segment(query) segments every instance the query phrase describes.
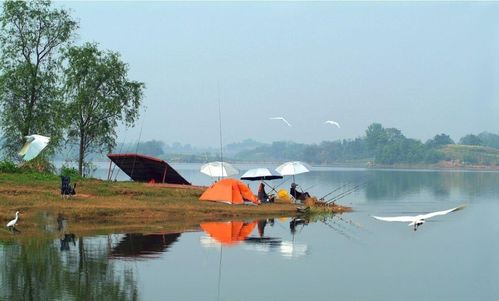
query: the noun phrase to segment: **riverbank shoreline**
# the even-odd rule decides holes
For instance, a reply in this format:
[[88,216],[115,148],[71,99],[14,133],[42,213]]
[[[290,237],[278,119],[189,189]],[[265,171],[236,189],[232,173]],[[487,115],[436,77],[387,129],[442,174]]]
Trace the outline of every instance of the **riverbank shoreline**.
[[[69,198],[60,198],[60,180],[58,176],[38,174],[2,173],[0,177],[0,219],[5,230],[0,232],[0,239],[12,237],[12,233],[5,228],[5,224],[14,217],[16,210],[21,212],[19,223],[16,228],[21,231],[23,236],[35,235],[46,232],[47,224],[52,224],[52,228],[57,228],[57,220],[65,219],[73,234],[86,235],[112,233],[183,231],[197,228],[200,223],[209,221],[248,220],[297,216],[296,205],[288,203],[263,204],[258,206],[240,205],[231,205],[220,203],[198,201],[203,191],[200,187],[172,187],[132,182],[116,182],[93,179],[77,179],[76,196]],[[341,205],[331,208],[331,212],[342,213],[352,209]]]

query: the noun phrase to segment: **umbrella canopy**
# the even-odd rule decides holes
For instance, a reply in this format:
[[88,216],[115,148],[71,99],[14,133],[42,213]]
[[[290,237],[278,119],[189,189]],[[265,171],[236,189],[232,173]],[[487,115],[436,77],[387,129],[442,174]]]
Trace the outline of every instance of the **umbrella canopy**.
[[249,201],[255,204],[259,203],[258,199],[254,195],[246,184],[236,179],[230,178],[226,178],[217,182],[212,185],[198,198],[202,201],[213,201],[226,203],[231,204],[242,204],[246,201]]
[[48,144],[50,140],[50,137],[43,136],[34,134],[36,135],[33,135],[25,136],[26,140],[26,142],[22,148],[18,153],[18,154],[23,160],[27,161],[31,160],[37,156]]
[[306,163],[299,161],[292,161],[290,162],[286,162],[279,166],[275,169],[278,173],[284,176],[289,175],[295,175],[308,172],[311,170],[311,167]]
[[202,173],[207,175],[211,177],[225,177],[234,175],[239,173],[239,170],[234,167],[230,164],[225,162],[216,161],[214,162],[210,162],[205,164],[201,166],[200,171]]
[[249,223],[245,223],[241,221],[232,221],[230,222],[212,222],[204,223],[200,224],[201,228],[211,237],[220,243],[225,245],[229,245],[237,243],[246,239],[252,232],[256,225],[256,221]]
[[252,181],[261,180],[268,180],[281,179],[284,177],[283,176],[273,173],[268,169],[266,168],[253,168],[255,169],[251,169],[244,173],[241,177],[242,180],[248,180]]

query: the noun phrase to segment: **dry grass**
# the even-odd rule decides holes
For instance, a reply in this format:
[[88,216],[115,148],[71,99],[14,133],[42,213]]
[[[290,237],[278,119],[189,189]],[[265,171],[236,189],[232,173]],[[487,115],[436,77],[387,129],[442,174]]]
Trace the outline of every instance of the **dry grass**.
[[[147,185],[131,182],[110,182],[92,179],[77,180],[77,196],[67,199],[62,199],[59,192],[60,181],[57,176],[33,174],[0,174],[0,222],[5,223],[14,217],[15,210],[22,213],[18,227],[23,233],[36,234],[44,227],[47,221],[40,218],[41,215],[55,217],[62,214],[68,221],[72,232],[81,235],[88,235],[102,233],[152,231],[177,231],[196,228],[199,222],[236,219],[245,220],[275,217],[292,216],[296,214],[296,207],[291,204],[273,204],[256,206],[232,205],[198,201],[203,190],[197,189],[173,188]],[[0,231],[0,240],[11,233],[7,231]],[[338,212],[344,209],[338,207]]]

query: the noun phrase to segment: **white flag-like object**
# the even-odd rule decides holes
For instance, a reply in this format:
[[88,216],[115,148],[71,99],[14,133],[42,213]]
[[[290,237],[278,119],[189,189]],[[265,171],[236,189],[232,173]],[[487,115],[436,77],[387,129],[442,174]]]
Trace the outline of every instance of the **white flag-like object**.
[[33,135],[25,136],[26,140],[26,142],[22,148],[18,153],[18,154],[24,161],[28,161],[31,160],[37,156],[48,144],[50,140],[50,137],[43,136],[34,134],[36,135]]

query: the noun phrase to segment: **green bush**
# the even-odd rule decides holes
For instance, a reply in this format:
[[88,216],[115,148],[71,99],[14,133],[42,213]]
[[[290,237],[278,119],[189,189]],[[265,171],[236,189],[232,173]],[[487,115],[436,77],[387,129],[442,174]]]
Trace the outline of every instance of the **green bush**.
[[2,160],[4,161],[0,161],[0,172],[3,173],[15,173],[20,171],[19,169],[14,162],[6,160]]
[[55,173],[55,168],[53,164],[47,159],[43,157],[38,157],[30,161],[23,163],[19,168],[23,172],[29,172],[53,174]]
[[73,179],[76,179],[81,178],[77,169],[72,167],[70,167],[63,165],[60,169],[60,175],[63,176],[68,176]]

